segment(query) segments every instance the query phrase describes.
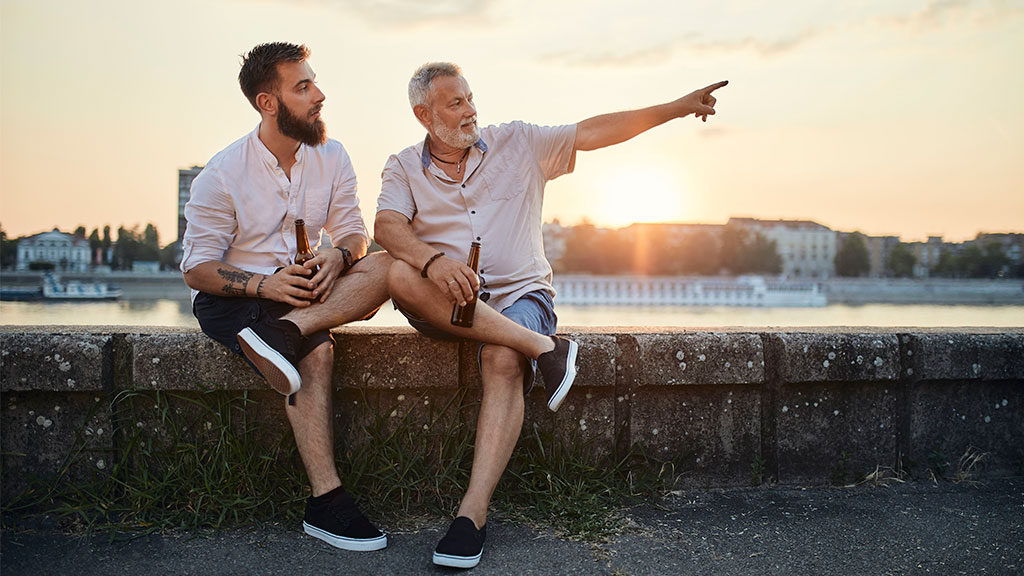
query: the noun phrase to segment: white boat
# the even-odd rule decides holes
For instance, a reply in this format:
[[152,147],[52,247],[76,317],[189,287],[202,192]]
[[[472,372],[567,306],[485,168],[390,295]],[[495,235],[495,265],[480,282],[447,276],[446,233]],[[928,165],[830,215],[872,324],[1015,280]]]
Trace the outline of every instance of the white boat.
[[605,276],[560,275],[554,278],[558,304],[576,305],[687,306],[784,307],[820,307],[827,305],[827,298],[816,282],[768,279],[758,276],[743,276],[735,278]]
[[42,295],[44,299],[55,300],[73,300],[77,301],[102,300],[117,300],[122,294],[122,289],[110,286],[104,283],[85,283],[75,280],[64,282],[52,274],[46,274],[43,279]]

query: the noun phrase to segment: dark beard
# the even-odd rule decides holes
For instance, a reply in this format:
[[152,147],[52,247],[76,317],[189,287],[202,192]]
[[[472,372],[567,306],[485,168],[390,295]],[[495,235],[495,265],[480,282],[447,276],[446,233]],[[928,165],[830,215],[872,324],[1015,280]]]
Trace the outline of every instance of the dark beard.
[[327,141],[326,127],[322,119],[318,118],[312,122],[306,121],[293,114],[280,98],[277,98],[278,106],[277,125],[280,132],[285,136],[310,146],[315,146],[323,144]]

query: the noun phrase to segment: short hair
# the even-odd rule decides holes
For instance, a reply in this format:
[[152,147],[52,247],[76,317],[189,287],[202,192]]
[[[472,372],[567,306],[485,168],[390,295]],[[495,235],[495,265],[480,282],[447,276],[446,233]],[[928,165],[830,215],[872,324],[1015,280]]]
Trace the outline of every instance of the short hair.
[[462,70],[457,64],[446,62],[432,62],[424,64],[418,68],[409,81],[408,90],[409,101],[412,107],[419,105],[426,105],[433,80],[438,77],[462,77]]
[[256,100],[257,95],[262,92],[272,92],[279,88],[280,77],[277,70],[277,65],[282,62],[304,62],[310,55],[310,50],[304,45],[298,45],[281,42],[259,44],[242,57],[242,63],[238,78],[241,89],[243,93],[255,109],[259,110]]

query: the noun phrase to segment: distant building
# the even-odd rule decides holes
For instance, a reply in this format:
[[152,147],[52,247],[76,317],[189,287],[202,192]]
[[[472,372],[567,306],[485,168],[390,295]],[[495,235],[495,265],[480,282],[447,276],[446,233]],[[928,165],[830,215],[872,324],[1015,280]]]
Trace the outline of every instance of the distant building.
[[983,247],[989,244],[996,244],[1000,245],[1004,253],[1011,261],[1015,265],[1020,265],[1024,259],[1024,233],[979,233],[973,242],[978,246]]
[[545,257],[553,267],[557,266],[558,261],[565,255],[567,237],[571,232],[571,228],[562,226],[556,218],[554,221],[543,224],[542,229]]
[[729,218],[728,225],[738,226],[759,233],[769,240],[775,241],[777,251],[782,260],[783,274],[792,277],[830,278],[835,275],[834,261],[837,248],[837,233],[826,226],[811,221],[801,220],[761,220],[753,218]]
[[61,232],[55,227],[52,231],[42,233],[20,239],[18,244],[16,270],[29,270],[32,263],[51,263],[56,271],[67,272],[88,272],[90,264],[90,251],[88,239]]
[[870,266],[868,276],[875,278],[879,278],[887,275],[886,270],[890,251],[901,242],[898,236],[865,236],[869,257]]
[[926,242],[918,242],[908,243],[907,245],[915,257],[915,262],[912,275],[916,278],[925,278],[929,277],[932,269],[938,264],[941,253],[947,248],[941,236],[930,236]]
[[188,169],[179,169],[178,221],[177,239],[179,246],[184,236],[186,228],[186,221],[184,213],[184,208],[190,198],[190,190],[193,180],[197,177],[204,167],[202,166],[193,166]]

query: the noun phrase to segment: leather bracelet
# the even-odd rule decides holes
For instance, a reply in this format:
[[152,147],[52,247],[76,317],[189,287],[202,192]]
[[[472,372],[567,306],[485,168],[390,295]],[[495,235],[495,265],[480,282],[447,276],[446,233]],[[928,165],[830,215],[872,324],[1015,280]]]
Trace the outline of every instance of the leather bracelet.
[[445,252],[439,252],[431,257],[424,265],[421,270],[421,278],[428,278],[427,271],[430,265],[436,260],[441,257],[445,255]]

